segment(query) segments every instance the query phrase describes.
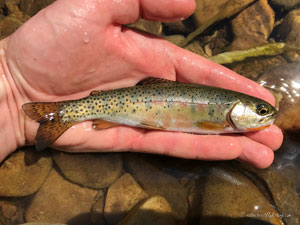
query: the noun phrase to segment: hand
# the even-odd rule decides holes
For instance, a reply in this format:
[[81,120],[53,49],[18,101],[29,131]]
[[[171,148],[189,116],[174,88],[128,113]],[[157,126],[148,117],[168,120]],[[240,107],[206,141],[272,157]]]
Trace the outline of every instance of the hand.
[[[93,90],[106,90],[135,85],[139,81],[149,76],[222,87],[242,92],[262,98],[269,102],[274,103],[274,98],[269,92],[255,83],[231,71],[204,58],[175,46],[165,40],[128,29],[121,25],[135,22],[141,17],[152,20],[171,21],[189,16],[193,12],[195,5],[195,0],[182,0],[178,1],[168,0],[157,1],[147,0],[123,0],[119,1],[103,0],[58,0],[53,4],[41,11],[22,26],[12,35],[2,42],[7,62],[2,62],[14,97],[18,117],[17,146],[28,144],[34,144],[34,139],[39,124],[25,116],[21,109],[23,103],[34,101],[57,101],[75,99],[87,96]],[[248,162],[259,168],[269,167],[273,160],[273,150],[278,149],[282,142],[282,132],[275,126],[258,132],[241,135],[196,135],[181,133],[146,130],[122,126],[99,131],[91,128],[91,120],[76,125],[74,129],[69,129],[54,143],[53,147],[61,150],[78,152],[83,151],[136,151],[163,154],[185,158],[209,160],[227,160],[237,158]],[[15,149],[8,149],[2,152],[2,158],[8,154]]]

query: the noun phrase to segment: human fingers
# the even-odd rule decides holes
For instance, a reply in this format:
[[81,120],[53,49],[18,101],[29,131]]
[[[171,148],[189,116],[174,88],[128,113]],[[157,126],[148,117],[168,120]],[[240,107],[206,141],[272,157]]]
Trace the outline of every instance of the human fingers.
[[[244,136],[236,135],[196,135],[184,133],[159,131],[148,131],[140,129],[125,127],[116,127],[104,130],[97,130],[91,129],[91,122],[84,122],[65,132],[57,141],[54,146],[59,149],[78,152],[83,151],[128,151],[143,152],[168,155],[175,157],[206,160],[228,160],[238,158],[246,161],[259,168],[265,167],[270,164],[273,159],[273,153],[271,149]],[[255,157],[247,157],[252,154],[255,149]]]
[[260,131],[256,132],[250,132],[243,134],[247,137],[257,142],[267,146],[273,150],[278,150],[281,145],[283,141],[283,134],[281,130],[275,125],[271,125],[270,127]]

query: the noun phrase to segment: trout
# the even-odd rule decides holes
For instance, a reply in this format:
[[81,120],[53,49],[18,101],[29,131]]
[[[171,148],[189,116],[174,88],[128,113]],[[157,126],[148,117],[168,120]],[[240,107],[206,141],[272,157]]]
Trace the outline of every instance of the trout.
[[27,116],[40,123],[35,140],[36,150],[42,150],[49,146],[69,128],[77,123],[88,120],[94,120],[93,127],[97,129],[104,129],[119,125],[123,125],[141,128],[201,134],[237,133],[261,130],[269,126],[274,122],[277,112],[276,108],[263,100],[242,93],[220,88],[202,85],[182,83],[173,81],[156,78],[148,78],[135,86],[105,91],[92,91],[90,96],[81,99],[57,102],[33,102],[24,104],[22,107]]

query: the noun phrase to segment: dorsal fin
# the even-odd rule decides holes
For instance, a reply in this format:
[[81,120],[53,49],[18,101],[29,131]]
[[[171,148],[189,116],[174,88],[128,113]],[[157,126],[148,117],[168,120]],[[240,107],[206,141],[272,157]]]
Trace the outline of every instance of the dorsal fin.
[[168,80],[163,78],[151,77],[147,77],[149,78],[146,78],[138,82],[136,85],[147,85],[151,84],[164,83],[173,83],[177,81]]

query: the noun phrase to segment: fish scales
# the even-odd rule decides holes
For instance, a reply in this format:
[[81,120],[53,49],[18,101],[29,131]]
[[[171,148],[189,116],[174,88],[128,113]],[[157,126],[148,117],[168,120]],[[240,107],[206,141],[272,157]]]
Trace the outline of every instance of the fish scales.
[[167,81],[167,82],[159,78],[159,82],[150,83],[124,88],[106,91],[93,91],[90,96],[76,100],[48,103],[27,103],[22,106],[23,110],[30,118],[39,122],[40,126],[36,138],[36,146],[38,150],[42,150],[52,143],[64,132],[76,123],[87,120],[95,120],[94,124],[98,124],[101,129],[108,128],[116,124],[152,129],[193,133],[207,134],[230,133],[254,131],[264,129],[274,122],[277,111],[272,105],[258,98],[229,90],[208,86]]

